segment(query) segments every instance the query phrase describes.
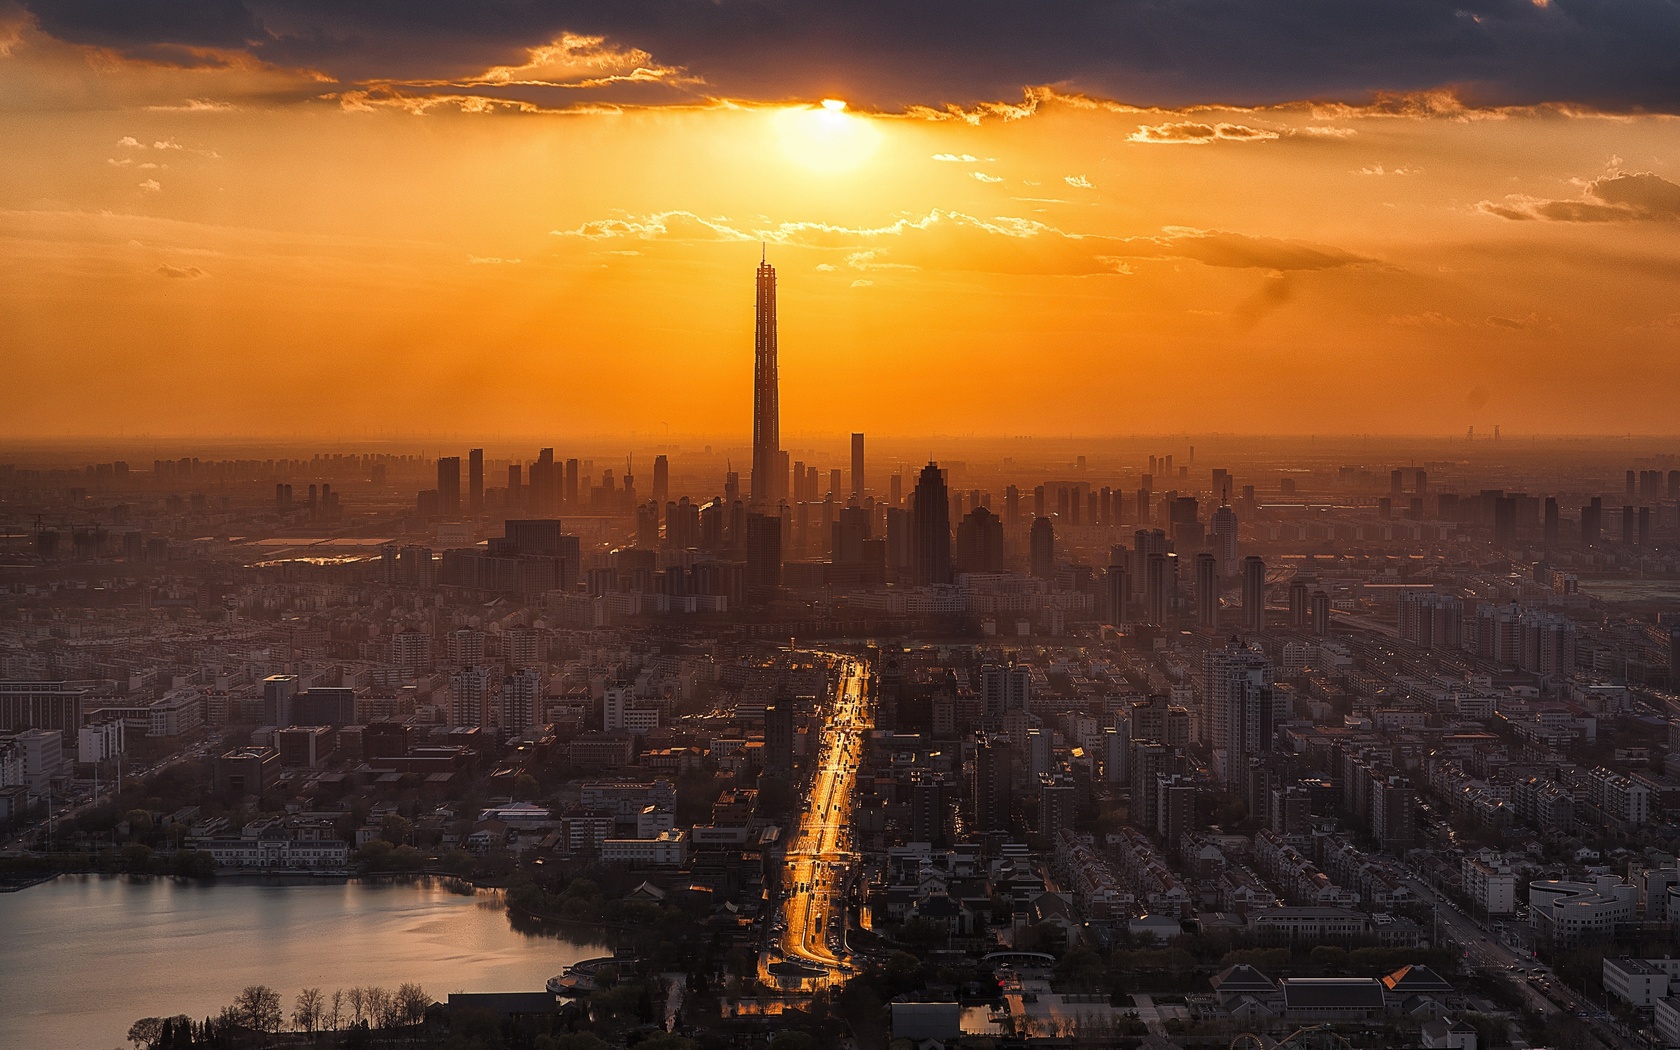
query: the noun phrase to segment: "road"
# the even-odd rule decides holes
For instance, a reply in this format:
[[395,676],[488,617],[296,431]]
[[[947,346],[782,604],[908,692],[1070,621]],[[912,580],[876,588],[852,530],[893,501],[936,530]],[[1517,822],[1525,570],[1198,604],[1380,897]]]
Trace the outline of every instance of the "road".
[[869,727],[866,669],[862,659],[836,654],[842,671],[821,737],[817,764],[796,833],[787,849],[784,894],[773,940],[784,960],[801,964],[824,975],[808,979],[816,986],[843,982],[850,969],[844,933],[846,922],[842,888],[853,857],[848,846],[852,793],[865,733]]
[[[1468,968],[1491,971],[1504,975],[1526,1004],[1545,1017],[1564,1012],[1581,1018],[1602,1045],[1619,1050],[1638,1050],[1637,1046],[1612,1028],[1601,1015],[1604,1007],[1593,1003],[1567,985],[1525,952],[1509,944],[1457,907],[1447,896],[1414,875],[1408,879],[1409,888],[1421,900],[1434,903],[1441,934],[1464,950]],[[1520,971],[1534,971],[1533,978]]]

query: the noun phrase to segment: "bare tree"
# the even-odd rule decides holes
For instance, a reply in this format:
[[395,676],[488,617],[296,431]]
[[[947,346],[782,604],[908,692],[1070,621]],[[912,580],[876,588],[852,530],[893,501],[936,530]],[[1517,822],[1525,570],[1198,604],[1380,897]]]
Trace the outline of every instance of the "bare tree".
[[297,996],[292,1014],[293,1025],[311,1035],[319,1031],[325,1012],[325,1000],[319,988],[305,988]]
[[330,1022],[330,1030],[335,1032],[341,1029],[344,1016],[344,991],[340,988],[335,988],[330,999],[328,1018]]
[[236,998],[231,1009],[241,1025],[255,1031],[271,1033],[279,1031],[284,1021],[280,996],[274,989],[261,985],[252,985],[246,987]]
[[412,982],[404,982],[397,990],[396,995],[398,1012],[401,1023],[409,1025],[419,1024],[425,1017],[426,1010],[432,1001],[419,984]]
[[367,1003],[366,991],[361,986],[351,987],[348,993],[348,1004],[353,1016],[352,1021],[357,1024],[363,1021],[366,1013]]
[[370,1022],[374,1027],[383,1028],[393,1027],[394,1014],[393,1007],[395,998],[389,990],[378,985],[365,989],[366,1006]]

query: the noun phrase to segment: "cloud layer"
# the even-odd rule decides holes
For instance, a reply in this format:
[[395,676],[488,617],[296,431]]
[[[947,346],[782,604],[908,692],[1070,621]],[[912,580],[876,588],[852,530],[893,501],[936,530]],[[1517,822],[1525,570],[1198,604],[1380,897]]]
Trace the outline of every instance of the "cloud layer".
[[818,269],[884,270],[893,269],[958,270],[1010,275],[1083,276],[1125,274],[1137,260],[1190,260],[1214,267],[1282,271],[1330,269],[1373,261],[1333,248],[1222,231],[1169,226],[1154,236],[1119,237],[1068,232],[1035,220],[1010,217],[986,219],[938,208],[921,217],[902,218],[881,228],[855,228],[819,223],[784,223],[764,229],[742,229],[721,218],[705,218],[681,211],[592,221],[573,229],[552,231],[555,236],[598,242],[625,240],[716,242],[763,241],[782,246],[832,251],[844,259],[841,266],[823,262]]
[[1680,186],[1651,173],[1617,173],[1601,177],[1586,184],[1582,197],[1571,199],[1545,199],[1521,196],[1508,198],[1502,202],[1483,202],[1481,208],[1489,213],[1513,220],[1542,220],[1570,222],[1680,221]]
[[884,109],[1017,98],[1023,85],[1054,85],[1164,107],[1209,102],[1253,104],[1305,98],[1363,100],[1375,92],[1456,88],[1472,100],[1493,104],[1564,102],[1612,109],[1680,112],[1680,5],[1666,0],[1076,0],[1046,6],[987,0],[931,0],[911,5],[874,0],[614,0],[515,0],[494,4],[417,0],[402,4],[300,0],[23,0],[42,30],[59,39],[149,61],[198,66],[251,58],[282,67],[318,70],[344,85],[419,84],[517,96],[530,103],[585,86],[620,97],[656,101],[694,95],[773,100],[837,95]]

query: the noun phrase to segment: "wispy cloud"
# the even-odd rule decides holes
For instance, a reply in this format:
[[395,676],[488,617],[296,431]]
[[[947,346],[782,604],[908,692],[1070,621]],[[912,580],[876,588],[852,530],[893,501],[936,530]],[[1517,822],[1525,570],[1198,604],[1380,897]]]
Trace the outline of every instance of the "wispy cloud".
[[166,278],[191,280],[206,278],[210,276],[208,272],[196,266],[181,267],[167,264],[157,266],[153,273]]
[[1064,176],[1063,181],[1068,185],[1075,188],[1088,189],[1092,188],[1092,183],[1083,175],[1071,175],[1069,176]]
[[971,177],[978,181],[985,183],[992,184],[1000,183],[1004,181],[1002,177],[978,171],[973,171],[969,173]]
[[1239,124],[1222,122],[1213,124],[1190,121],[1181,121],[1142,126],[1128,138],[1131,142],[1154,144],[1181,144],[1198,145],[1221,141],[1247,142],[1273,140],[1280,138],[1279,132]]

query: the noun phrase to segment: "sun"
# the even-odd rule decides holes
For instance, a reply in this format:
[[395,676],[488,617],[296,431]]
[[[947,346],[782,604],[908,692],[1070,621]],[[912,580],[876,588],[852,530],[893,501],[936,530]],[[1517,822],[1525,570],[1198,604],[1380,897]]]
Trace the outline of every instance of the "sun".
[[828,98],[819,103],[782,108],[774,116],[775,129],[785,155],[800,166],[819,174],[838,174],[852,171],[869,160],[879,145],[881,133],[874,120],[848,112],[848,104],[842,99]]

